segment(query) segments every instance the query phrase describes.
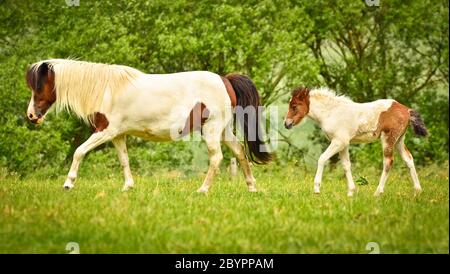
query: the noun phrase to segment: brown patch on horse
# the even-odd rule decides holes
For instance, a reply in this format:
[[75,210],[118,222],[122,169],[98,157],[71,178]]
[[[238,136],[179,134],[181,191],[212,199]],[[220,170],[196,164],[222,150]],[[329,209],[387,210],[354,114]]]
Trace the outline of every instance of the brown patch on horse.
[[210,112],[209,111],[205,104],[201,102],[198,102],[193,108],[190,113],[188,118],[186,121],[184,128],[180,133],[183,137],[184,136],[188,134],[197,130],[201,130],[201,128],[206,121],[209,117]]
[[[296,125],[301,122],[302,119],[309,113],[310,101],[309,94],[310,90],[306,87],[302,87],[294,90],[292,94],[292,97],[289,103],[289,109],[285,119],[286,127]],[[288,125],[289,120],[292,121],[292,124]]]
[[395,101],[394,101],[389,109],[385,111],[380,113],[378,124],[378,131],[384,133],[387,138],[391,136],[397,141],[399,137],[404,134],[409,124],[410,116],[409,108]]
[[107,118],[104,114],[99,112],[95,112],[93,116],[92,123],[93,128],[94,126],[94,131],[95,133],[100,132],[107,128],[109,124],[109,122]]
[[232,85],[230,81],[225,77],[221,76],[221,78],[226,88],[226,90],[231,101],[231,104],[234,108],[237,104],[237,97]]
[[[404,134],[409,124],[410,116],[409,108],[395,101],[391,105],[386,111],[381,112],[379,117],[378,124],[378,132],[384,134],[384,149],[383,153],[386,160],[385,169],[389,170],[393,162],[393,153],[394,147],[398,141],[400,137]],[[409,156],[411,154],[408,152]]]

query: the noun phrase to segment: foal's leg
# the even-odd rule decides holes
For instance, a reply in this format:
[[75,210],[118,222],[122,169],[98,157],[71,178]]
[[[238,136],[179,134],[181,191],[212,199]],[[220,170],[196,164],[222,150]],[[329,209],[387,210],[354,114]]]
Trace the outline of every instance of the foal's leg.
[[121,135],[111,140],[114,145],[117,151],[119,160],[123,168],[124,175],[125,181],[123,189],[123,191],[125,191],[133,187],[134,185],[134,181],[131,173],[127,151],[126,142],[126,137],[125,135]]
[[317,171],[314,180],[314,191],[316,194],[320,193],[320,186],[324,167],[327,160],[337,153],[341,151],[348,145],[343,142],[335,139],[333,139],[327,149],[323,152],[319,158],[318,163]]
[[416,194],[420,193],[422,190],[415,167],[413,157],[409,151],[404,143],[404,140],[405,136],[403,135],[398,142],[397,141],[396,147],[401,157],[408,167],[410,171],[410,173],[413,183]]
[[207,174],[201,187],[196,192],[204,193],[208,192],[213,180],[215,174],[219,168],[221,162],[223,158],[221,147],[221,143],[220,139],[223,128],[216,124],[212,122],[204,125],[202,130],[207,147],[209,156],[210,163],[209,164],[209,168]]
[[111,131],[105,130],[104,131],[98,132],[93,134],[81,145],[76,149],[73,158],[72,164],[66,180],[64,184],[64,189],[69,189],[73,187],[75,180],[77,176],[77,172],[81,161],[88,152],[98,146],[112,139],[114,136]]
[[351,169],[351,165],[349,153],[349,146],[347,146],[339,153],[340,155],[341,162],[346,176],[348,184],[348,194],[347,194],[349,197],[353,196],[353,193],[356,187],[355,186],[352,176]]
[[233,134],[231,130],[227,128],[226,131],[227,132],[224,136],[223,142],[230,148],[238,160],[243,171],[248,188],[249,192],[257,192],[256,185],[256,181],[253,175],[248,161],[246,157],[243,145],[238,141],[237,137]]
[[384,187],[393,163],[393,148],[396,142],[397,141],[395,137],[391,135],[385,135],[385,133],[381,133],[381,139],[383,151],[383,169],[379,184],[374,195],[378,196],[384,192]]

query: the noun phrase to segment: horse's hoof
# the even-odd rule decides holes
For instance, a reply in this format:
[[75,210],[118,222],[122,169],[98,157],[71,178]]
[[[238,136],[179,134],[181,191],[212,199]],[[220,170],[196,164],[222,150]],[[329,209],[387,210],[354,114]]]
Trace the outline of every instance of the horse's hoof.
[[66,181],[63,186],[63,187],[65,190],[69,190],[74,187],[73,183],[71,181],[67,180]]
[[349,197],[353,197],[354,192],[353,194],[353,192],[348,192],[347,195]]
[[65,184],[63,187],[64,190],[69,190],[73,188],[73,185]]
[[375,197],[378,197],[382,195],[383,193],[384,192],[376,191],[374,194]]

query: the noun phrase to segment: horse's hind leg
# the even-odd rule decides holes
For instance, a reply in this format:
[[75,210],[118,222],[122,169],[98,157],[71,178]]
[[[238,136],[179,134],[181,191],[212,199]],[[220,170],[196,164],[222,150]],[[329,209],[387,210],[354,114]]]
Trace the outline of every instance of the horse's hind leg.
[[208,192],[213,180],[214,176],[219,168],[221,162],[223,157],[220,144],[221,134],[223,127],[221,127],[216,123],[211,122],[204,125],[202,129],[203,136],[207,146],[209,157],[209,168],[207,174],[201,187],[196,191],[199,192],[204,193]]
[[421,192],[422,190],[415,167],[413,157],[409,151],[404,143],[404,140],[405,136],[403,135],[398,142],[397,141],[396,147],[401,157],[406,164],[410,171],[410,173],[413,183],[416,194]]
[[69,189],[73,187],[77,174],[78,169],[80,163],[84,157],[89,151],[102,144],[110,140],[114,137],[110,131],[104,130],[105,131],[98,132],[93,134],[81,145],[76,149],[74,154],[73,159],[69,173],[67,178],[64,184],[64,189]]
[[123,169],[125,182],[123,188],[124,191],[128,190],[134,186],[134,181],[131,173],[127,151],[126,142],[126,137],[125,135],[121,135],[111,140],[114,145],[117,151],[119,160]]
[[248,161],[246,157],[243,145],[239,142],[237,138],[232,132],[230,128],[226,128],[224,132],[223,141],[231,150],[238,160],[242,168],[248,188],[250,192],[257,192],[256,185],[256,181],[253,175]]
[[384,132],[381,134],[381,138],[383,153],[384,158],[383,159],[383,169],[379,184],[374,195],[378,196],[384,192],[384,188],[386,181],[388,178],[389,172],[392,166],[393,162],[393,149],[396,142],[397,141],[395,136],[391,134],[387,136]]
[[350,197],[353,196],[353,193],[356,187],[355,186],[352,176],[351,169],[351,165],[349,153],[349,146],[348,146],[340,152],[340,158],[346,177],[348,184],[348,194],[346,194]]

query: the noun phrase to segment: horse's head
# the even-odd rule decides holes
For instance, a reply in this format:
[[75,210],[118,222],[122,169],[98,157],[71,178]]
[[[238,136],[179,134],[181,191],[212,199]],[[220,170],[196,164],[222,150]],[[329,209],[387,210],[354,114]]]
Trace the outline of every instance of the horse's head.
[[291,99],[289,103],[289,109],[284,122],[286,128],[291,129],[295,125],[299,124],[304,117],[308,114],[310,105],[309,94],[310,89],[306,88],[298,88],[293,91]]
[[51,106],[56,100],[55,83],[54,81],[55,77],[54,71],[48,63],[45,62],[41,63],[37,63],[29,67],[26,78],[28,86],[32,91],[32,95],[27,111],[27,116],[31,122],[39,124],[43,122],[46,113]]

